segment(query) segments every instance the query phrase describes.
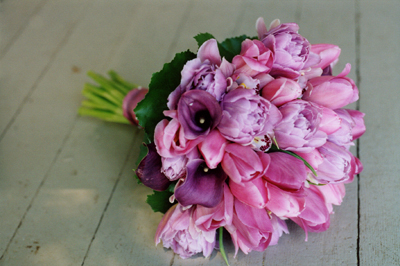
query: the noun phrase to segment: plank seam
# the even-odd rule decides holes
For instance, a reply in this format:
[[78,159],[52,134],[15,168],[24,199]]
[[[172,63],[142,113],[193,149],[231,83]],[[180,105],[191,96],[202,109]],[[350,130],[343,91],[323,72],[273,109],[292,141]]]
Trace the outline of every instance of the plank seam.
[[[29,20],[37,14],[40,10],[48,1],[49,0],[42,0],[34,9],[34,10],[30,15],[25,24],[20,27],[14,35],[4,47],[0,53],[0,62],[6,53],[7,55],[8,50],[10,49],[12,45],[18,38],[26,28],[29,24]],[[1,0],[0,3],[2,2]]]
[[[57,161],[65,145],[70,137],[71,134],[75,126],[74,122],[73,125],[67,134],[64,138],[61,145],[57,151],[56,154],[53,159],[50,166],[45,174],[29,204],[20,221],[17,227],[9,241],[1,257],[0,256],[0,261],[2,260],[5,255],[8,251],[9,247],[17,234],[19,229],[22,225],[29,211],[33,205],[36,198],[47,179],[53,167]],[[75,120],[79,117],[77,116],[76,115]]]
[[[178,39],[182,31],[178,26],[174,35],[173,41],[172,41],[170,46],[169,46],[166,58],[164,61],[164,62],[168,62],[174,48],[175,47],[176,47]],[[189,15],[192,9],[193,5],[193,1],[190,1],[186,7],[185,10],[184,14],[179,24],[177,25],[185,25],[188,19],[189,19]]]
[[124,162],[119,171],[118,175],[108,199],[95,230],[89,244],[83,259],[81,266],[83,266],[87,258],[92,245],[95,239],[97,233],[102,223],[103,219],[112,199],[118,185],[120,181],[125,168],[130,158],[130,155],[134,147],[134,143],[136,139],[137,135],[135,133],[130,144],[130,148],[127,154]]
[[[60,43],[52,54],[48,62],[28,93],[21,103],[9,122],[3,131],[0,136],[0,143],[11,126],[15,121],[17,117],[21,112],[23,108],[33,94],[36,89],[41,81],[48,71],[53,63],[59,51],[64,47],[76,26],[82,20],[84,16],[81,16],[73,22],[68,30],[66,34]],[[78,117],[77,114],[72,125],[72,126],[64,138],[51,163],[50,166],[45,174],[29,204],[20,221],[12,236],[9,241],[3,253],[0,258],[0,262],[3,259],[16,235],[17,235],[19,229],[22,225],[25,218],[32,206],[36,198],[48,177],[62,150],[70,136],[75,126],[75,123]]]
[[16,119],[23,109],[25,105],[36,90],[38,86],[54,62],[56,57],[58,53],[65,45],[68,41],[73,31],[77,25],[82,19],[85,16],[79,16],[79,18],[74,21],[61,41],[50,57],[49,61],[48,62],[41,72],[31,88],[18,107],[14,114],[10,120],[7,124],[0,136],[0,143],[10,128],[14,123]]
[[[356,78],[356,84],[359,89],[361,82],[360,65],[360,16],[361,18],[360,9],[360,5],[359,0],[355,0],[355,56],[356,72],[355,70]],[[357,243],[356,248],[357,252],[356,253],[357,265],[360,266],[360,231],[361,213],[360,206],[361,202],[360,197],[360,173],[357,176]],[[356,141],[356,155],[360,160],[360,141],[358,138]],[[360,98],[356,104],[356,110],[360,110]],[[359,99],[361,96],[360,89],[359,91]]]

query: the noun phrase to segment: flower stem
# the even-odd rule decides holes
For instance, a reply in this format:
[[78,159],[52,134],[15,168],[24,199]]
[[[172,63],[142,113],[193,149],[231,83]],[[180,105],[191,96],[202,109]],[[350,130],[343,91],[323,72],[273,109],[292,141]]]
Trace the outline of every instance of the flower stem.
[[229,263],[227,258],[226,255],[223,244],[223,227],[220,227],[219,230],[219,245],[221,254],[227,266],[229,266]]

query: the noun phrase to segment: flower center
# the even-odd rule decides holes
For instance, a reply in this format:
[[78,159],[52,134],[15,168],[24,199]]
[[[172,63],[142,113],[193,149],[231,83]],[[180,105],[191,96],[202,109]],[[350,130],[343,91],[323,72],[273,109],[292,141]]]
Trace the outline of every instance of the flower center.
[[195,114],[194,120],[197,126],[204,130],[208,129],[210,127],[212,120],[211,122],[211,117],[208,111],[206,110],[201,110]]

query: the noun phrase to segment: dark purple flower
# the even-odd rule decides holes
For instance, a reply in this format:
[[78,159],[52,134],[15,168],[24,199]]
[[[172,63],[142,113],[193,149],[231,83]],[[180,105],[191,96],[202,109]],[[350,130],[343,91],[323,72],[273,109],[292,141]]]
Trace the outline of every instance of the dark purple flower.
[[273,133],[274,125],[279,122],[282,116],[276,106],[260,96],[253,90],[241,88],[237,88],[237,89],[230,91],[224,98],[221,104],[222,110],[222,117],[218,128],[223,136],[229,140],[242,144],[250,144],[255,137]]
[[146,145],[148,149],[148,153],[142,160],[139,165],[137,171],[136,169],[136,174],[140,180],[145,186],[149,187],[154,190],[163,191],[167,189],[171,182],[161,171],[162,165],[161,156],[158,154],[154,143]]
[[192,90],[184,93],[181,97],[178,103],[178,119],[184,131],[185,137],[188,139],[195,139],[200,136],[206,135],[219,124],[221,117],[221,108],[218,102],[212,95],[207,92],[200,90]]
[[214,207],[221,202],[224,190],[224,183],[227,176],[222,169],[220,165],[217,168],[213,169],[208,168],[204,160],[200,159],[194,159],[187,164],[187,174],[183,184],[177,187],[175,191],[175,198],[181,205],[186,206],[197,204],[210,208]]

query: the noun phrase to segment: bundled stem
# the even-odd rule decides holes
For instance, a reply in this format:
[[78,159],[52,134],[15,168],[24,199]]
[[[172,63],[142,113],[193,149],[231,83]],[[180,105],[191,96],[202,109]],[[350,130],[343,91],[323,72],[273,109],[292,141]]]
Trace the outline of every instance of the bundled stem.
[[126,81],[114,71],[110,70],[108,73],[109,79],[101,75],[91,71],[88,72],[88,76],[92,78],[98,85],[94,85],[86,82],[82,93],[87,99],[83,101],[78,111],[79,114],[83,116],[92,116],[106,121],[119,123],[130,124],[127,118],[124,117],[122,107],[124,98],[128,93],[130,91],[137,86]]

